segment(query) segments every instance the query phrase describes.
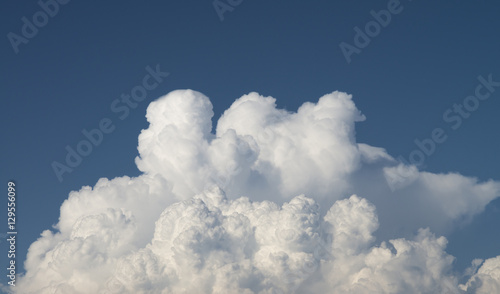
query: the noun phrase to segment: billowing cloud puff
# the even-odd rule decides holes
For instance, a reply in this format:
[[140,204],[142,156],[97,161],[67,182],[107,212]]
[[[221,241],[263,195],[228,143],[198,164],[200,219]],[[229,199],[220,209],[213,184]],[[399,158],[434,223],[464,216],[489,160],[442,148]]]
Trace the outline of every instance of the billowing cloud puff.
[[135,178],[100,179],[94,187],[83,187],[79,192],[72,192],[62,206],[59,221],[54,232],[47,230],[30,247],[25,265],[26,271],[15,290],[19,293],[380,293],[494,293],[500,290],[500,257],[488,259],[481,266],[478,260],[468,272],[470,279],[462,285],[453,267],[454,258],[446,253],[447,239],[434,234],[446,234],[484,210],[487,204],[500,195],[500,183],[492,180],[484,182],[455,173],[433,174],[399,163],[382,148],[355,142],[355,123],[365,120],[347,93],[335,92],[321,97],[317,103],[306,102],[295,113],[277,109],[274,98],[252,93],[239,98],[221,117],[212,133],[212,103],[202,93],[179,89],[149,104],[146,117],[151,126],[140,133],[136,163],[143,174]]
[[[470,278],[466,285],[460,285],[461,289],[467,291],[467,293],[476,293],[480,294],[495,293],[500,293],[500,256],[496,256],[498,257],[486,260],[476,273]],[[483,260],[477,260],[478,264]],[[476,260],[472,262],[474,264]]]

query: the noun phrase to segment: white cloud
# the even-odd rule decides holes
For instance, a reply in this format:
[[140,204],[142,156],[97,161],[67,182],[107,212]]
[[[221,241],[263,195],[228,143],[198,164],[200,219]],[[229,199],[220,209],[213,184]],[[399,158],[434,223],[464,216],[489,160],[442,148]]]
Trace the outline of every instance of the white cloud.
[[468,293],[488,294],[489,293],[500,293],[500,256],[493,258],[487,259],[479,269],[469,280],[465,285],[460,285],[462,290],[464,290]]
[[365,120],[347,93],[335,92],[321,97],[317,103],[305,103],[295,113],[277,109],[273,98],[251,93],[236,100],[218,121],[215,134],[211,133],[212,104],[203,94],[189,90],[173,91],[149,105],[147,115],[150,127],[140,133],[136,164],[144,174],[136,178],[101,179],[93,188],[87,187],[72,193],[62,206],[56,232],[45,231],[30,247],[25,266],[27,271],[15,289],[20,293],[289,293],[464,293],[489,293],[500,284],[499,257],[487,260],[464,285],[460,285],[452,266],[453,258],[445,252],[447,240],[430,232],[445,234],[482,211],[489,202],[500,195],[500,183],[495,181],[482,182],[457,174],[431,174],[399,163],[382,148],[356,143],[354,123]]

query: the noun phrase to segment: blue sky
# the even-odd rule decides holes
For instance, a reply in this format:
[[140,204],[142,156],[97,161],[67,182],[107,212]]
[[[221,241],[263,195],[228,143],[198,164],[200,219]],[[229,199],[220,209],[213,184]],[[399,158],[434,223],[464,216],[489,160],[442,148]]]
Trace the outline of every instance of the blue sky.
[[[293,111],[306,101],[317,101],[318,97],[336,90],[352,93],[355,104],[368,119],[356,125],[356,141],[385,148],[389,154],[406,158],[417,148],[413,140],[430,138],[434,128],[442,128],[448,137],[426,160],[421,169],[432,172],[456,172],[482,180],[499,180],[500,170],[497,152],[500,148],[499,124],[500,90],[494,92],[454,131],[443,118],[444,112],[474,93],[480,75],[500,82],[500,41],[498,37],[500,4],[494,1],[400,1],[400,9],[360,53],[352,55],[349,64],[339,46],[342,42],[354,45],[355,27],[364,28],[373,18],[369,11],[387,9],[388,1],[244,1],[224,14],[222,22],[211,1],[117,1],[95,2],[69,1],[25,44],[19,44],[17,54],[7,36],[9,31],[22,36],[23,17],[30,19],[41,9],[36,1],[6,2],[1,12],[4,38],[0,48],[3,58],[1,124],[3,138],[0,174],[5,183],[13,179],[17,184],[18,263],[24,261],[29,245],[37,239],[42,231],[58,222],[60,206],[71,190],[78,190],[85,185],[93,186],[100,177],[135,176],[140,174],[133,160],[137,153],[137,137],[148,125],[144,117],[148,103],[175,89],[195,89],[211,98],[216,119],[237,98],[252,91],[277,98],[278,107]],[[500,239],[496,233],[500,220],[500,200],[495,200],[470,223],[446,236],[449,241],[447,252],[455,256],[457,269],[462,270],[475,258],[487,258],[499,255]],[[67,145],[74,146],[83,139],[82,129],[93,129],[106,117],[112,118],[116,129],[103,137],[103,142],[60,182],[51,167],[53,161],[64,162]],[[109,108],[113,101],[139,84],[147,73],[146,67],[159,65],[161,70],[169,73],[123,121]],[[6,242],[1,242],[2,253],[7,251]],[[2,263],[7,264],[6,254],[2,254]]]

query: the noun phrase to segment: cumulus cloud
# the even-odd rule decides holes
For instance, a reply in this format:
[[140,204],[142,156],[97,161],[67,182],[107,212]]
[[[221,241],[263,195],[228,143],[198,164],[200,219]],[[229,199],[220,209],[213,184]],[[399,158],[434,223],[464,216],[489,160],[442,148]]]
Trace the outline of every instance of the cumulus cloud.
[[[495,258],[491,258],[485,261],[479,269],[469,280],[466,285],[460,285],[461,289],[466,291],[468,293],[479,293],[483,294],[490,293],[500,293],[500,255]],[[478,260],[478,263],[482,262],[482,260]]]
[[62,206],[56,231],[45,231],[30,247],[25,265],[26,271],[15,290],[19,293],[380,293],[494,293],[500,290],[500,257],[488,259],[479,267],[477,260],[469,272],[470,279],[462,285],[453,267],[454,258],[446,253],[447,240],[442,236],[482,212],[487,204],[500,195],[500,183],[492,180],[484,182],[455,173],[433,174],[398,162],[382,148],[356,142],[354,124],[365,119],[348,94],[336,92],[323,96],[316,103],[306,102],[295,112],[278,109],[274,98],[251,93],[236,100],[223,114],[212,133],[212,104],[204,94],[190,90],[177,90],[149,104],[146,117],[150,125],[139,136],[137,165],[143,174],[135,178],[100,179],[94,187],[83,187],[80,191],[72,192]]

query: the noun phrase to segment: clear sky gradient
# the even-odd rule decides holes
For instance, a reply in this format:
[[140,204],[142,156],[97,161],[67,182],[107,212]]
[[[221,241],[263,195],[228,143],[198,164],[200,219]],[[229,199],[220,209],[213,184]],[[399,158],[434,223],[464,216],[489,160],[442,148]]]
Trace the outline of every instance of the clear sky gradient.
[[[59,7],[59,11],[25,43],[19,44],[17,54],[7,36],[11,32],[22,37],[23,16],[30,20],[41,8],[36,1],[10,1],[3,3],[1,14],[3,37],[0,48],[3,57],[0,124],[2,133],[0,172],[5,195],[7,180],[15,180],[18,188],[17,211],[18,263],[24,261],[29,246],[40,234],[58,221],[60,206],[70,192],[86,185],[93,186],[99,178],[140,174],[134,163],[138,134],[148,125],[144,115],[149,102],[175,89],[194,89],[209,96],[214,106],[215,120],[237,98],[252,91],[277,98],[278,106],[290,110],[335,90],[350,93],[367,120],[357,125],[357,141],[384,148],[393,156],[407,159],[416,146],[413,140],[430,138],[433,129],[442,128],[448,136],[425,161],[421,168],[433,172],[457,172],[483,180],[500,180],[499,150],[500,146],[500,87],[495,91],[453,129],[454,123],[443,120],[443,114],[474,92],[479,82],[477,77],[492,75],[494,81],[500,81],[500,17],[500,3],[496,1],[401,1],[397,12],[370,40],[368,45],[346,59],[339,45],[344,42],[355,46],[355,26],[364,30],[367,23],[375,19],[369,12],[387,8],[389,1],[244,1],[232,10],[224,12],[222,21],[211,1],[192,1],[71,1]],[[456,257],[457,269],[462,270],[475,258],[488,258],[500,254],[500,200],[495,200],[469,224],[447,236],[449,243],[447,251]],[[55,161],[64,163],[67,145],[74,147],[84,138],[81,130],[97,128],[102,118],[111,118],[115,129],[70,173],[64,174],[61,183],[50,165]],[[159,64],[160,70],[169,73],[122,121],[110,107],[114,101],[141,84],[148,65],[153,68]],[[7,246],[4,238],[0,244],[0,262],[7,264]],[[5,224],[7,199],[0,202]]]

